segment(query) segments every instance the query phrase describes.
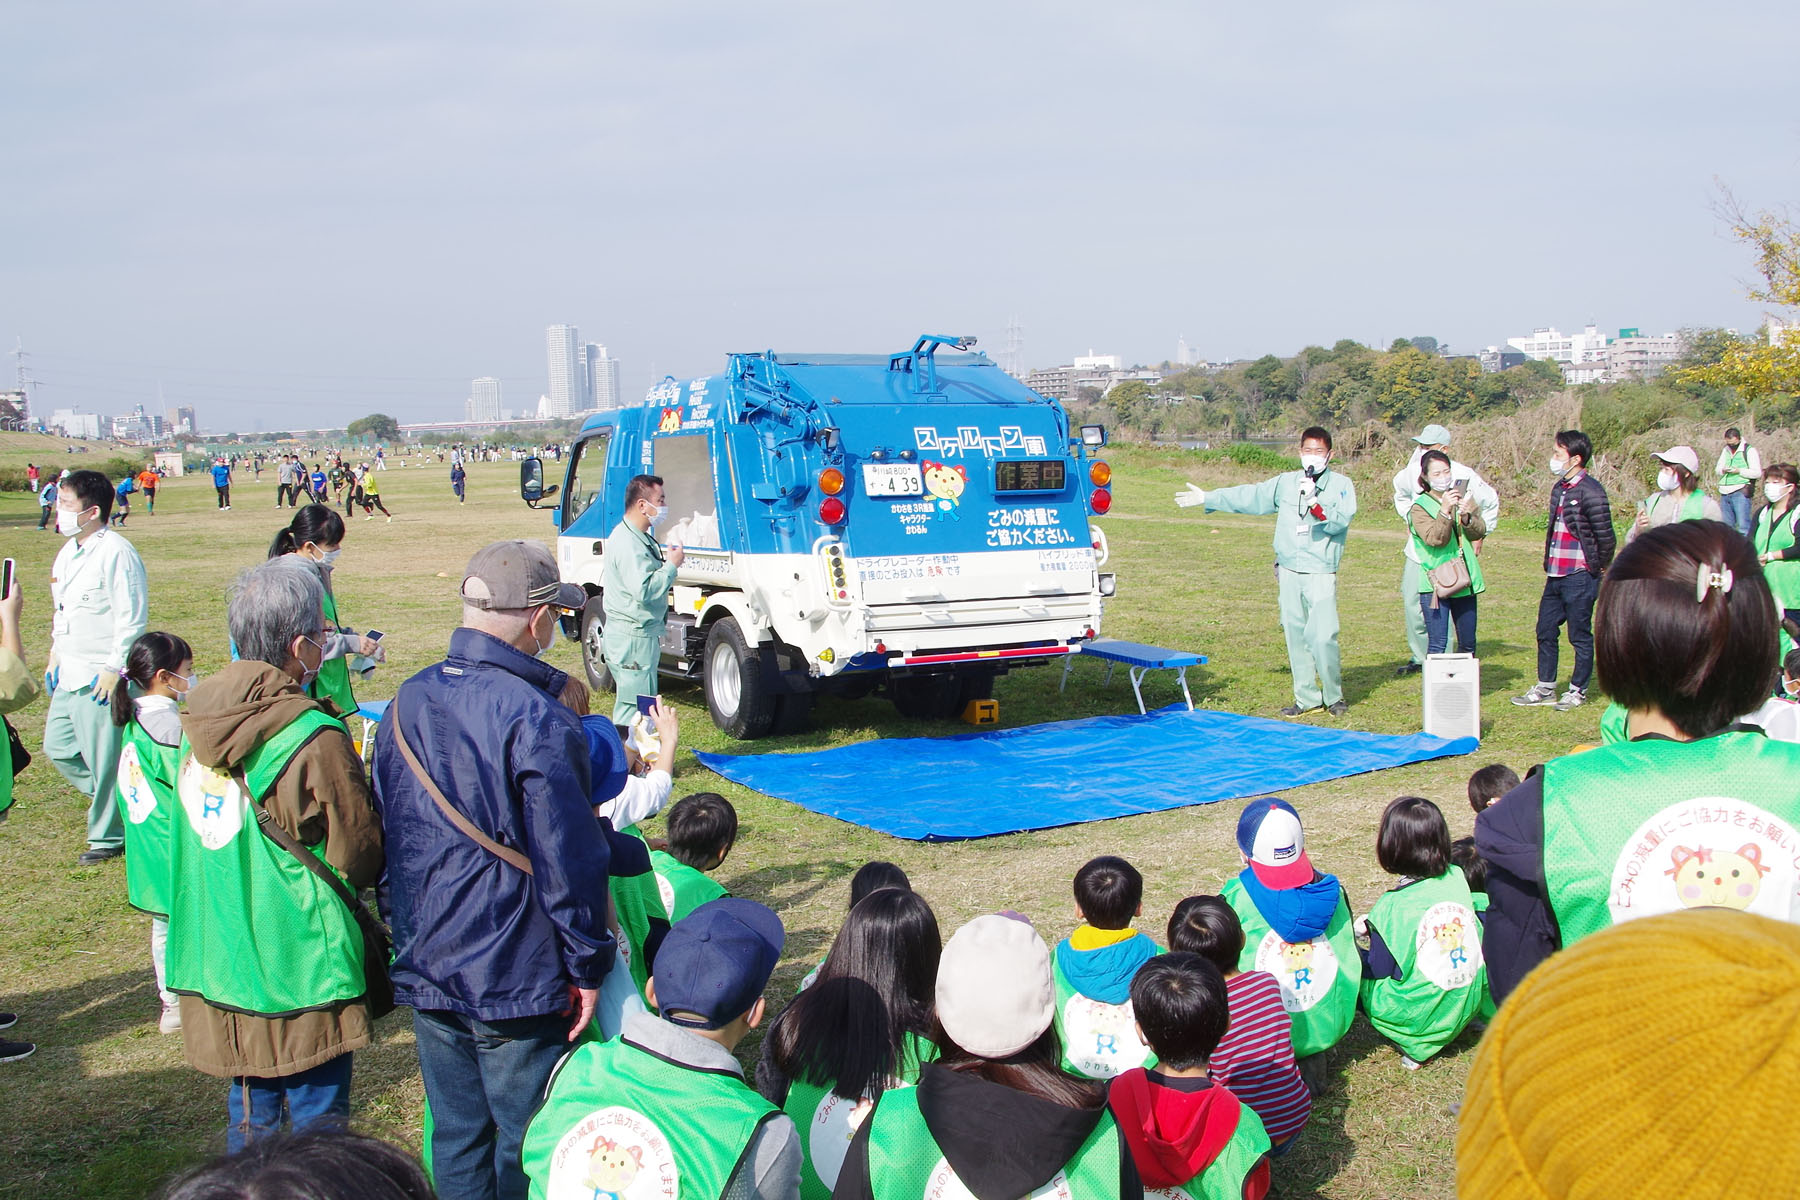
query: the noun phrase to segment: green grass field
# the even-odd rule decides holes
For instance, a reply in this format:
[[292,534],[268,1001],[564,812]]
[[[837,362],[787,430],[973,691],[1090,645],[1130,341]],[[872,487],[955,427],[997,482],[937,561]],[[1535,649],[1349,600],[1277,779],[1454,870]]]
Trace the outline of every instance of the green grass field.
[[[18,805],[0,831],[0,870],[7,879],[0,1006],[22,1016],[8,1036],[38,1042],[35,1057],[0,1067],[0,1124],[12,1148],[0,1195],[141,1197],[170,1170],[221,1148],[225,1084],[185,1067],[178,1038],[158,1035],[146,917],[127,907],[122,865],[79,868],[85,803],[40,756],[17,782]],[[1124,854],[1147,878],[1143,925],[1159,937],[1176,900],[1217,889],[1238,868],[1232,803],[958,844],[915,844],[849,826],[725,783],[682,754],[675,791],[720,790],[739,808],[742,836],[721,877],[735,893],[768,902],[782,914],[790,936],[770,997],[777,1008],[828,945],[841,918],[850,873],[872,857],[898,861],[935,908],[946,936],[971,916],[1006,907],[1029,913],[1052,942],[1073,925],[1070,878],[1094,854]],[[1189,674],[1198,705],[1267,716],[1292,698],[1269,568],[1270,519],[1202,516],[1173,507],[1169,496],[1188,478],[1208,487],[1249,478],[1240,468],[1196,465],[1181,452],[1112,447],[1117,506],[1104,521],[1121,587],[1107,614],[1106,633],[1206,653],[1212,664]],[[1533,622],[1540,585],[1541,533],[1524,531],[1518,510],[1506,512],[1484,558],[1489,590],[1481,605],[1484,748],[1477,754],[1285,792],[1306,819],[1313,861],[1341,877],[1361,912],[1389,885],[1374,859],[1375,823],[1385,802],[1408,793],[1434,798],[1459,836],[1472,826],[1463,783],[1475,767],[1500,760],[1519,770],[1596,737],[1598,707],[1565,714],[1507,704],[1534,676]],[[352,522],[335,580],[345,621],[386,630],[389,664],[365,689],[377,698],[440,656],[459,615],[456,587],[471,551],[497,537],[552,537],[548,516],[522,507],[513,463],[474,467],[466,506],[454,503],[444,466],[387,471],[381,492],[396,519]],[[1453,1196],[1454,1115],[1474,1040],[1472,1034],[1415,1073],[1361,1021],[1331,1055],[1331,1080],[1300,1148],[1274,1166],[1279,1196]],[[151,627],[178,632],[195,645],[202,674],[227,662],[223,593],[236,572],[259,561],[287,514],[274,511],[273,471],[259,484],[238,480],[231,513],[218,512],[205,476],[166,481],[155,518],[135,510],[125,531],[144,555],[151,587]],[[1339,580],[1348,727],[1385,733],[1420,729],[1420,681],[1393,673],[1405,656],[1398,591],[1402,532],[1381,482],[1359,481],[1362,505]],[[358,1055],[352,1103],[364,1127],[416,1147],[422,1093],[404,1011],[381,1022],[378,1044]],[[1020,671],[996,689],[1003,725],[1126,712],[1134,704],[1122,671],[1106,689],[1099,666],[1079,663],[1065,695],[1053,687],[1055,667]],[[35,530],[37,506],[24,494],[0,494],[0,528],[26,588],[25,641],[31,665],[41,668],[48,648],[47,572],[61,538]],[[820,703],[810,733],[759,743],[758,751],[824,747],[875,737],[966,732],[966,725],[906,723],[882,700]],[[697,687],[669,685],[690,748],[743,750],[711,727]],[[12,719],[36,754],[46,705],[42,700]],[[1165,672],[1144,685],[1152,706],[1179,698]],[[580,671],[576,647],[564,642],[552,654],[562,668]]]

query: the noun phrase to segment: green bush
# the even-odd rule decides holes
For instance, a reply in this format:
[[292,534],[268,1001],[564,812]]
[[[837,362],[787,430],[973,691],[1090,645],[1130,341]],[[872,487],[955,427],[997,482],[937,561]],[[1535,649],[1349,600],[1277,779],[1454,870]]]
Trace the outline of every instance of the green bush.
[[[99,462],[74,462],[69,465],[69,470],[90,469],[99,471],[115,484],[129,475],[134,475],[141,471],[149,459],[136,459],[123,456],[115,456]],[[0,492],[32,492],[24,467],[0,467]],[[62,466],[57,466],[54,473],[44,466],[45,479],[61,472]]]
[[1234,442],[1224,447],[1191,452],[1197,461],[1221,463],[1228,462],[1243,466],[1279,472],[1299,469],[1298,459],[1250,442]]

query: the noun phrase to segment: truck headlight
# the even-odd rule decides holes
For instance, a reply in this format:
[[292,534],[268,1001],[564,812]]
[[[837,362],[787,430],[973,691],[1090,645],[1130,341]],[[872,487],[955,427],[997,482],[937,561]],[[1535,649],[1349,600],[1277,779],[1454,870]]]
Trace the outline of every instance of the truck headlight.
[[1110,597],[1116,595],[1117,581],[1116,573],[1099,573],[1098,578],[1099,593],[1104,597]]

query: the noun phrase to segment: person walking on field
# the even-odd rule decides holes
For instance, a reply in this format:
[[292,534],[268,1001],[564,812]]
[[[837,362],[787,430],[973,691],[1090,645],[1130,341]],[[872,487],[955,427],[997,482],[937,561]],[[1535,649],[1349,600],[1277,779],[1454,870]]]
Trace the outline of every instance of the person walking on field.
[[92,865],[123,854],[124,830],[115,786],[123,733],[111,722],[111,695],[124,669],[131,646],[147,627],[148,589],[142,560],[129,541],[108,526],[115,491],[105,476],[95,470],[79,470],[60,483],[57,504],[57,531],[68,539],[56,557],[51,573],[52,645],[44,679],[51,698],[43,739],[43,751],[70,784],[89,798],[86,849],[77,862]]
[[[1393,503],[1409,533],[1404,542],[1404,566],[1401,585],[1405,630],[1410,659],[1396,671],[1400,676],[1420,672],[1429,644],[1427,624],[1420,607],[1420,594],[1430,590],[1420,563],[1420,548],[1413,538],[1409,516],[1420,495],[1419,480],[1423,473],[1422,456],[1434,450],[1448,455],[1451,432],[1441,424],[1430,424],[1411,440],[1416,444],[1408,463],[1393,478]],[[1498,494],[1473,468],[1451,459],[1451,480],[1465,482],[1464,495],[1474,502],[1476,512],[1488,535],[1493,533],[1499,516]],[[1472,550],[1479,557],[1484,542],[1472,539]]]
[[[1512,699],[1519,706],[1553,706],[1565,712],[1583,704],[1594,664],[1593,614],[1603,575],[1613,560],[1617,543],[1606,488],[1588,470],[1592,452],[1591,440],[1579,429],[1556,433],[1549,467],[1556,480],[1551,489],[1544,555],[1545,582],[1537,617],[1538,682],[1525,693]],[[1566,624],[1575,660],[1569,689],[1559,699],[1556,694],[1561,628]]]
[[231,507],[230,498],[231,470],[224,458],[219,458],[211,468],[211,477],[216,490],[218,510],[229,511]]
[[668,596],[685,553],[680,544],[670,545],[665,553],[650,530],[667,515],[663,481],[658,476],[638,475],[628,481],[624,515],[606,539],[602,568],[602,594],[604,610],[603,655],[616,683],[612,720],[623,734],[638,711],[638,696],[656,696],[659,647],[668,612]]
[[157,473],[154,464],[148,464],[136,477],[138,486],[145,496],[147,513],[153,517],[156,494],[160,481],[160,477]]
[[1216,512],[1277,516],[1274,540],[1280,611],[1292,671],[1294,703],[1279,712],[1291,718],[1324,706],[1333,717],[1348,711],[1342,690],[1336,602],[1337,574],[1349,526],[1358,508],[1354,487],[1349,478],[1329,470],[1333,444],[1328,430],[1312,426],[1303,432],[1299,449],[1301,468],[1260,483],[1205,491],[1192,484],[1175,496],[1176,505]]
[[1723,448],[1719,456],[1715,472],[1719,478],[1720,505],[1724,521],[1748,537],[1753,529],[1752,516],[1753,485],[1763,474],[1759,453],[1755,448],[1744,443],[1741,432],[1736,426],[1725,431]]
[[41,510],[40,522],[37,528],[41,531],[49,526],[54,517],[58,488],[58,480],[50,480],[39,489],[38,500]]
[[374,471],[365,472],[362,488],[365,521],[373,519],[373,510],[379,508],[389,524],[393,518],[381,500],[379,483]]
[[465,501],[466,472],[459,460],[452,465],[450,476],[453,492],[458,500],[459,504]]

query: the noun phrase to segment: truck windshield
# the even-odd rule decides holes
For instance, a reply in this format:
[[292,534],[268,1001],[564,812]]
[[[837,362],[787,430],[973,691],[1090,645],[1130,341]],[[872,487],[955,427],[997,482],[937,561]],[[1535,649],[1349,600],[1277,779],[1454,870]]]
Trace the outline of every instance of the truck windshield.
[[610,431],[603,431],[576,445],[568,473],[562,504],[562,527],[566,529],[589,507],[596,495],[604,473]]

